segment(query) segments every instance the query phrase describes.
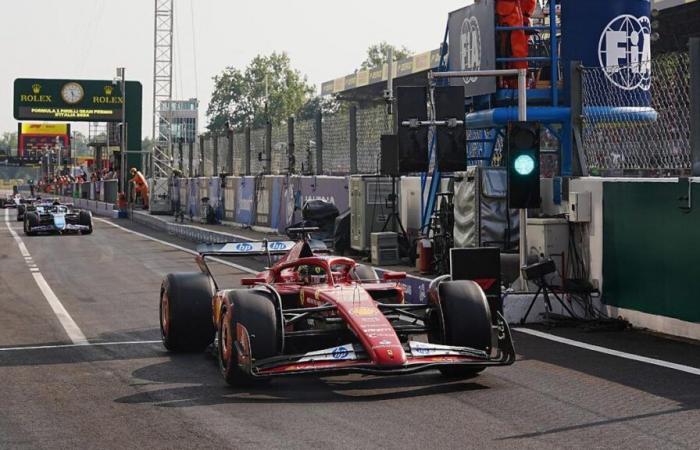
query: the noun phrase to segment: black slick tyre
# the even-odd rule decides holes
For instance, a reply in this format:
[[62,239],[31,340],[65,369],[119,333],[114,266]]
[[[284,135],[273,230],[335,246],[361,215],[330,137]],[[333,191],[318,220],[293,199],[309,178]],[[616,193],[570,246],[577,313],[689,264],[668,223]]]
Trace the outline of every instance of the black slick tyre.
[[195,273],[180,273],[168,274],[162,282],[159,305],[161,338],[164,346],[172,352],[202,351],[214,341],[214,328],[212,322],[211,308],[213,293],[209,278],[203,273],[193,272]]
[[38,215],[34,212],[29,212],[25,213],[24,224],[24,231],[25,235],[29,236],[33,236],[37,234],[35,231],[31,231],[32,228],[39,225],[39,219]]
[[[489,306],[484,292],[477,283],[467,280],[447,281],[440,283],[438,289],[444,320],[443,324],[445,339],[444,345],[462,346],[490,352],[491,348],[491,328],[492,320]],[[441,373],[445,376],[459,378],[469,378],[474,376],[485,369],[467,366],[452,366],[440,368]]]
[[252,289],[230,291],[228,295],[229,305],[221,315],[217,346],[217,355],[221,372],[227,383],[233,386],[249,385],[257,381],[242,370],[239,366],[239,357],[237,337],[238,324],[244,327],[249,336],[251,357],[253,361],[271,357],[278,354],[279,331],[277,313],[269,293],[261,290]]
[[19,221],[23,221],[24,219],[26,208],[26,206],[22,204],[18,204],[17,207],[17,217],[16,219],[19,223]]
[[93,231],[92,216],[90,212],[81,210],[79,213],[79,224],[85,226],[89,227],[88,230],[81,230],[81,234],[91,234]]

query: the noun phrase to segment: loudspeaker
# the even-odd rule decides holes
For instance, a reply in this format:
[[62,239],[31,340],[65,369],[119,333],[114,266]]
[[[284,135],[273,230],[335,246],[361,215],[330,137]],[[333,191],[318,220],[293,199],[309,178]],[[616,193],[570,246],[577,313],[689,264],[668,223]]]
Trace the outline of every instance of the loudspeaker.
[[[441,172],[465,171],[467,164],[465,127],[463,124],[455,127],[441,126],[436,127],[437,131],[437,155],[438,167]],[[436,121],[446,121],[450,119],[455,119],[463,122],[465,117],[464,86],[443,86],[435,88],[434,93],[436,116]]]
[[395,176],[400,176],[399,167],[399,162],[398,139],[397,135],[390,134],[388,135],[381,135],[380,148],[381,153],[380,166],[380,172],[382,175]]
[[398,162],[399,174],[405,174],[415,172],[425,172],[429,171],[428,148],[428,127],[423,126],[412,128],[401,124],[414,118],[420,121],[427,121],[427,87],[415,87],[401,86],[396,88],[398,131],[398,149],[399,153]]

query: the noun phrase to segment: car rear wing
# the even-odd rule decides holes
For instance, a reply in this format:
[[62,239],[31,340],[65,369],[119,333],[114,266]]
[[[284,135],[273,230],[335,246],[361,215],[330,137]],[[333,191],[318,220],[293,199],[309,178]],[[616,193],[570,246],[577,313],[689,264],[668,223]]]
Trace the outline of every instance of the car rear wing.
[[265,240],[259,241],[234,242],[213,244],[199,244],[196,249],[199,254],[203,256],[219,256],[223,257],[238,256],[255,256],[282,255],[287,253],[296,243],[293,241],[270,241]]
[[272,266],[272,255],[283,255],[293,248],[296,242],[292,241],[255,241],[199,244],[196,248],[196,250],[200,256],[198,262],[200,269],[210,277],[214,281],[214,285],[218,287],[204,259],[206,257],[229,257],[252,256],[267,256],[268,266]]

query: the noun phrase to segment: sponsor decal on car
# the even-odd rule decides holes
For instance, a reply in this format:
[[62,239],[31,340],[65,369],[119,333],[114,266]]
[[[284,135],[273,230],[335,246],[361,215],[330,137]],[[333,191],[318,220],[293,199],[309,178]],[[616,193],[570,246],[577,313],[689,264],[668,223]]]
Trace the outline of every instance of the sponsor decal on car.
[[332,354],[333,358],[336,359],[345,359],[348,355],[348,350],[344,347],[337,347],[333,349]]
[[235,249],[242,252],[249,251],[253,250],[253,245],[252,245],[248,243],[239,243],[235,245]]
[[352,314],[359,317],[370,317],[374,316],[378,313],[377,312],[376,308],[368,307],[362,306],[364,307],[357,307],[351,308],[351,314]]
[[346,344],[344,345],[330,348],[306,353],[298,362],[329,361],[337,361],[356,360],[358,357],[353,345],[354,344]]

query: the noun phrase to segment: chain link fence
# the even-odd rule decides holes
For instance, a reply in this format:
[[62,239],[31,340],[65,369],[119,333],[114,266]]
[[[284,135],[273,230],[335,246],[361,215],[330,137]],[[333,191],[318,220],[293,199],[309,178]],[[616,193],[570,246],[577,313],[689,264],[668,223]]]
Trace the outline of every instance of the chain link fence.
[[[318,134],[316,119],[295,120],[293,124],[293,151],[290,159],[289,123],[281,123],[272,126],[269,135],[266,128],[250,129],[250,175],[256,175],[268,171],[267,150],[267,140],[270,139],[271,155],[269,166],[271,174],[285,174],[289,173],[308,174],[343,175],[351,173],[351,136],[352,130],[349,110],[345,110],[336,114],[323,116],[321,122],[322,162],[322,171],[318,172]],[[185,144],[183,154],[183,172],[188,175],[197,176],[209,176],[228,171],[230,145],[228,139],[232,139],[233,165],[233,175],[242,175],[246,173],[246,158],[248,147],[245,130],[238,130],[229,135],[208,136],[192,144],[193,162],[191,171],[188,163],[190,144]],[[392,129],[392,117],[387,116],[385,107],[380,105],[356,109],[356,153],[358,173],[375,173],[379,172],[380,140],[381,134],[390,133]],[[176,160],[179,156],[177,148],[173,152]]]
[[582,68],[582,96],[583,116],[581,132],[586,164],[591,175],[617,175],[662,176],[683,174],[689,172],[691,167],[690,123],[690,85],[689,54],[685,52],[659,55],[649,62],[611,68]]

